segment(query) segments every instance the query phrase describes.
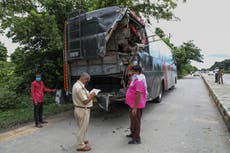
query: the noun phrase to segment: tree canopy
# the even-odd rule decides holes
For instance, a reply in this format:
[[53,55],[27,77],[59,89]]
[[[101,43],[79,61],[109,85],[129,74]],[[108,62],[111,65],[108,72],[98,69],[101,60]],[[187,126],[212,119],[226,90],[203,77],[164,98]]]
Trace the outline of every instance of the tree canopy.
[[224,60],[220,62],[215,62],[210,68],[210,70],[214,70],[215,68],[219,68],[220,67],[225,70],[230,70],[230,59],[225,59],[227,60]]
[[6,61],[7,59],[7,49],[1,41],[0,43],[0,61]]
[[179,46],[175,46],[175,45],[171,43],[169,38],[167,38],[163,31],[159,28],[156,28],[156,31],[155,31],[158,36],[171,48],[172,54],[177,66],[177,68],[180,74],[182,73],[183,69],[187,69],[191,62],[192,61],[203,62],[203,56],[201,53],[201,49],[196,46],[192,40],[187,41],[189,42],[184,42],[183,44]]

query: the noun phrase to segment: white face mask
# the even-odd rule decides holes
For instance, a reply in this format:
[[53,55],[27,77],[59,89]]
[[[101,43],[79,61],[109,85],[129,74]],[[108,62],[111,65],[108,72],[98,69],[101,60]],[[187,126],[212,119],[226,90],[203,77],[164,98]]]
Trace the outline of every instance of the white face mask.
[[133,74],[132,79],[133,80],[139,79],[137,77],[137,74]]

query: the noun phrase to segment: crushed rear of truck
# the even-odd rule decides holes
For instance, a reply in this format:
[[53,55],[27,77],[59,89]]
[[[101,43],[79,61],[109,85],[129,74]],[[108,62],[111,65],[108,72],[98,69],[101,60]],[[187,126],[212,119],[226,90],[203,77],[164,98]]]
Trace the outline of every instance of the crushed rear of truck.
[[64,85],[65,91],[69,94],[71,94],[73,84],[74,84],[82,72],[88,72],[91,76],[91,80],[87,86],[87,89],[97,88],[102,90],[97,97],[98,105],[107,111],[111,102],[118,101],[123,101],[124,99],[129,79],[128,70],[129,65],[138,64],[138,60],[141,56],[140,50],[146,50],[148,41],[146,34],[144,23],[137,15],[127,8],[125,8],[114,6],[80,14],[76,12],[70,14],[65,27],[65,38],[64,61]]

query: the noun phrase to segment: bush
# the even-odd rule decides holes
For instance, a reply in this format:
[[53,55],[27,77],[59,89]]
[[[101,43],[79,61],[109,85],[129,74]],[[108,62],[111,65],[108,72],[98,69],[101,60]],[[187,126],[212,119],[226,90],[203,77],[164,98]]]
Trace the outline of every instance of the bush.
[[[1,111],[0,109],[0,130],[7,128],[14,127],[12,126],[17,126],[23,123],[29,122],[34,120],[33,111],[33,106],[30,108],[23,108],[11,110]],[[72,110],[73,109],[73,105],[71,104],[62,105],[58,105],[54,103],[53,104],[45,105],[44,106],[44,113],[43,113],[46,117],[51,115],[60,113],[68,110]]]
[[0,87],[0,109],[3,111],[11,109],[22,108],[24,108],[31,107],[33,103],[32,102],[31,97],[30,99],[30,95],[16,94],[16,92],[8,90],[9,89],[3,88]]
[[226,73],[230,74],[230,70],[225,70],[224,73]]
[[34,106],[33,105],[32,99],[31,99],[30,95],[17,94],[17,100],[16,98],[17,104],[18,102],[17,108],[26,108]]
[[15,92],[7,90],[8,89],[0,88],[0,109],[2,110],[13,109],[17,108],[18,102],[17,104],[16,98],[17,100],[17,94],[16,96]]
[[44,103],[45,105],[55,103],[55,94],[53,93],[44,93]]

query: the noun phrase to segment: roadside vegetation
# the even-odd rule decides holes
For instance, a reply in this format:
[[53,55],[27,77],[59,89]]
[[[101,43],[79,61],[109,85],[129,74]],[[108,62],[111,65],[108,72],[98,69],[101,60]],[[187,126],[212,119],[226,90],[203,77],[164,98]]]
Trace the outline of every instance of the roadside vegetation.
[[[23,90],[21,85],[20,84],[23,79],[23,78],[15,73],[16,69],[16,64],[12,62],[2,61],[0,61],[0,116],[0,129],[8,128],[9,127],[16,126],[22,123],[33,121],[33,103],[30,96],[30,90]],[[72,108],[72,104],[61,105],[57,105],[55,102],[55,95],[53,94],[47,94],[45,96],[44,111],[44,115],[47,116],[59,113],[64,111],[69,110]]]
[[217,68],[221,67],[224,71],[224,73],[230,73],[230,59],[225,59],[227,60],[224,60],[220,62],[216,62],[211,66],[210,70],[215,70],[213,69]]
[[[34,120],[33,111],[33,106],[29,107],[13,109],[9,109],[4,111],[0,111],[0,130],[3,129],[17,126],[24,123],[31,122]],[[51,104],[46,104],[43,109],[44,113],[43,113],[45,117],[56,114],[72,109],[72,104],[58,105],[54,103],[49,103]]]
[[203,56],[201,53],[201,49],[196,46],[192,40],[185,42],[179,46],[176,46],[170,42],[170,40],[165,34],[162,29],[158,28],[156,28],[156,33],[171,49],[174,60],[177,67],[178,75],[179,78],[181,78],[185,76],[191,72],[198,70],[197,68],[191,65],[191,61],[202,62],[203,62]]
[[224,73],[230,74],[230,70],[225,70]]
[[[176,0],[161,0],[153,2],[149,1],[129,0],[68,0],[28,0],[6,1],[0,1],[0,34],[4,34],[14,42],[19,44],[18,48],[13,53],[9,58],[7,55],[7,50],[3,43],[0,42],[0,128],[4,128],[33,120],[32,110],[33,110],[32,102],[30,98],[30,87],[31,83],[34,79],[36,72],[42,72],[44,82],[49,88],[62,89],[63,87],[63,39],[64,25],[69,13],[77,9],[81,11],[88,11],[109,6],[120,5],[126,6],[135,11],[138,15],[142,14],[149,22],[151,17],[157,20],[164,19],[166,20],[177,19],[173,13],[173,11],[177,6]],[[185,43],[178,47],[176,47],[172,44],[168,43],[173,50],[174,57],[181,77],[194,70],[195,68],[190,65],[190,61],[193,56],[189,54],[191,50],[197,53],[197,54],[200,59],[199,49],[191,42]],[[57,113],[71,108],[71,105],[61,105],[61,106],[54,104],[54,94],[46,97],[44,110],[46,115]],[[8,57],[10,60],[6,61]]]

